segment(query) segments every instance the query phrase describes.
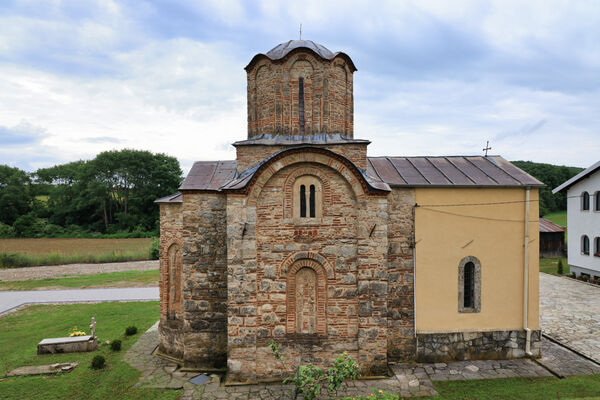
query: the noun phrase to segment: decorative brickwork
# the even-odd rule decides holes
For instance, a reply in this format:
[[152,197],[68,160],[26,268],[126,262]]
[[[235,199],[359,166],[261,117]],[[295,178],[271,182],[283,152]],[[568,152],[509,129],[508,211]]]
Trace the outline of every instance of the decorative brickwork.
[[[421,333],[417,334],[417,361],[422,362],[441,362],[455,360],[502,359],[525,358],[526,332],[523,330],[513,330],[511,331],[471,332],[441,333],[433,333],[429,334]],[[534,330],[531,334],[531,351],[534,357],[541,357],[541,330]]]
[[[317,57],[309,50],[300,49],[289,54],[283,59],[275,61],[265,58],[249,66],[247,71],[248,109],[248,139],[262,134],[289,135],[309,135],[333,133],[341,133],[348,137],[353,138],[353,70],[344,57],[336,57],[330,61]],[[301,92],[300,79],[303,83],[303,97],[301,101]]]

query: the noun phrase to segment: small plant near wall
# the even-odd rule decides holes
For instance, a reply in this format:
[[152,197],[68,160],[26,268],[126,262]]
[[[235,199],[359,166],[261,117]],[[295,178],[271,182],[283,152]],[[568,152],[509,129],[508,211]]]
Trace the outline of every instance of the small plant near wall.
[[126,328],[125,333],[126,336],[131,336],[136,334],[138,330],[136,326],[130,326]]
[[558,261],[557,270],[557,274],[559,275],[563,275],[564,271],[563,262],[562,264],[562,259],[559,259]]
[[103,369],[105,366],[105,359],[104,357],[100,355],[96,355],[92,360],[91,364],[91,368],[95,370]]
[[[320,395],[324,385],[330,395],[337,397],[337,391],[345,380],[354,380],[359,376],[360,372],[359,365],[344,351],[335,361],[333,366],[325,371],[322,369],[311,364],[299,366],[293,376],[285,379],[282,383],[286,384],[290,383],[295,385],[294,396],[295,400],[300,396],[305,400],[310,400],[314,399]],[[275,358],[280,361],[284,370],[288,370],[283,361],[284,358],[280,351],[281,345],[274,342],[270,342],[269,346],[273,353]]]

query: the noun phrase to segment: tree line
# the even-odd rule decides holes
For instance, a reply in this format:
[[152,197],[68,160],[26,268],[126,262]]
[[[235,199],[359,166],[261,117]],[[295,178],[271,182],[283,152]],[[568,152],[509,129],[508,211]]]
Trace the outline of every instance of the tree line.
[[159,214],[155,199],[176,192],[182,181],[182,171],[176,158],[159,153],[127,149],[100,153],[92,160],[82,160],[40,169],[31,173],[5,165],[0,165],[0,237],[77,237],[111,235],[115,237],[152,236],[158,234]]
[[546,187],[540,189],[539,193],[540,199],[539,210],[540,216],[555,212],[567,210],[567,198],[566,193],[560,193],[552,194],[552,190],[557,187],[583,170],[584,168],[552,165],[554,164],[539,163],[528,161],[511,161],[514,165],[523,170],[537,179],[546,184]]

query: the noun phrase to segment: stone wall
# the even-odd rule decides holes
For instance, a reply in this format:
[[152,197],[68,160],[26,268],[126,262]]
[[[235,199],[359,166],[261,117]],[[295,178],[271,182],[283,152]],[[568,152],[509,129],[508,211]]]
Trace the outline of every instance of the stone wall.
[[[367,196],[358,184],[350,185],[343,174],[326,164],[298,162],[283,167],[269,178],[259,177],[249,197],[228,194],[228,236],[229,288],[228,351],[229,379],[236,381],[260,380],[284,375],[291,371],[283,371],[267,345],[272,341],[282,344],[282,351],[289,366],[311,363],[327,368],[340,353],[346,351],[359,362],[366,375],[384,374],[386,370],[387,328],[387,199],[383,196]],[[303,220],[294,217],[293,187],[295,179],[307,175],[315,176],[320,183],[323,215]]]
[[[440,362],[458,360],[497,359],[508,359],[525,357],[526,332],[522,330],[513,330],[509,331],[468,332],[417,334],[417,362]],[[535,357],[541,357],[541,330],[533,330],[531,336],[530,350]]]
[[183,218],[183,321],[184,343],[184,366],[208,368],[224,368],[226,363],[227,345],[227,288],[226,195],[219,193],[209,193],[193,194],[183,193]]
[[[259,145],[239,145],[236,147],[237,155],[237,170],[241,172],[263,161],[272,155],[293,146],[273,145],[275,146]],[[343,156],[355,164],[360,169],[366,170],[367,166],[367,143],[359,144],[344,144],[321,146],[318,148],[323,148]]]
[[178,305],[173,303],[171,292],[175,277],[181,282],[181,268],[177,269],[181,264],[181,251],[176,251],[182,247],[182,222],[181,203],[161,203],[160,208],[160,280],[159,284],[160,298],[159,351],[177,359],[183,359],[183,317],[181,312],[182,306],[181,297]]
[[413,209],[415,202],[415,194],[414,189],[393,188],[391,193],[388,197],[388,252],[387,256],[389,285],[388,298],[388,357],[395,360],[413,360],[416,353],[416,345],[414,329],[414,278],[413,259],[414,237],[414,216]]
[[330,61],[317,58],[309,51],[296,51],[291,53],[282,60],[274,61],[263,59],[247,70],[248,138],[263,134],[300,135],[299,78],[303,78],[304,90],[304,135],[327,133],[340,133],[352,138],[353,134],[353,73],[343,57],[337,57]]

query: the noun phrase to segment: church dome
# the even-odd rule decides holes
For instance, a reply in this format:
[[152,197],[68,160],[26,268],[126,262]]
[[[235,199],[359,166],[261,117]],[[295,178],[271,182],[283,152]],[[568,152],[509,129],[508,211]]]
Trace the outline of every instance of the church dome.
[[338,55],[344,58],[348,63],[352,72],[357,70],[354,64],[348,55],[342,52],[333,52],[321,44],[310,40],[289,40],[289,41],[281,43],[270,50],[265,54],[261,53],[255,55],[248,65],[244,68],[247,70],[259,59],[262,57],[266,57],[273,61],[277,61],[283,59],[291,52],[297,49],[305,49],[310,51],[322,59],[331,61]]

